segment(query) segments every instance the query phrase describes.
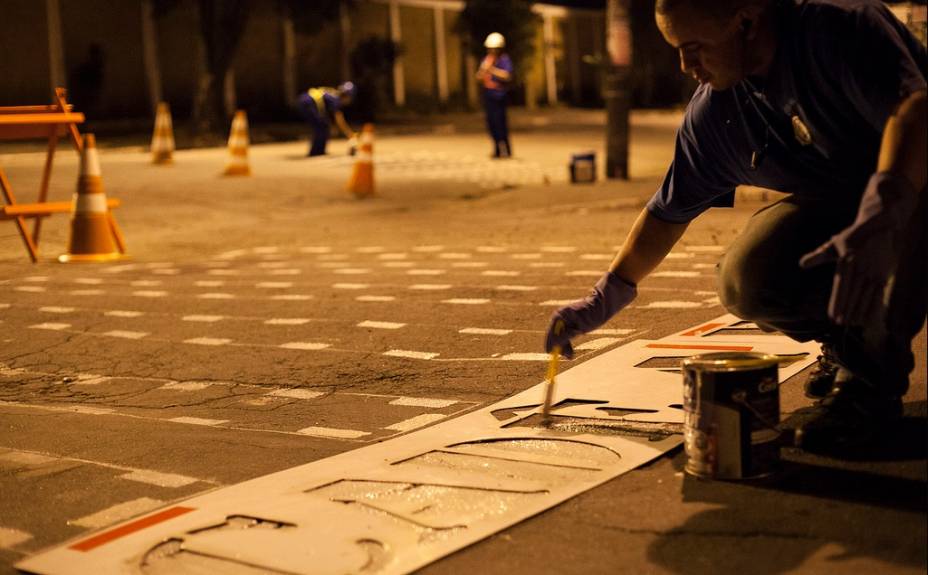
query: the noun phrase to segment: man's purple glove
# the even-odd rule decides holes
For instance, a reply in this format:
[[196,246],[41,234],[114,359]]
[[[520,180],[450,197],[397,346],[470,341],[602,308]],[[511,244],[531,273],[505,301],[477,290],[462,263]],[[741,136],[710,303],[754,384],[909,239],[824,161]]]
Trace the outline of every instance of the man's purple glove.
[[545,351],[551,353],[555,346],[559,346],[563,355],[568,358],[573,358],[573,350],[570,340],[576,336],[589,332],[603,325],[614,315],[634,300],[637,294],[636,286],[628,283],[613,272],[609,272],[598,281],[589,295],[558,310],[553,315],[547,333],[545,343]]
[[917,192],[905,176],[890,172],[878,172],[871,177],[863,195],[856,219],[852,224],[815,250],[803,256],[799,263],[800,267],[807,269],[833,262],[837,263],[828,311],[829,316],[839,325],[864,325],[883,302],[884,290],[898,265],[899,241],[918,199]]

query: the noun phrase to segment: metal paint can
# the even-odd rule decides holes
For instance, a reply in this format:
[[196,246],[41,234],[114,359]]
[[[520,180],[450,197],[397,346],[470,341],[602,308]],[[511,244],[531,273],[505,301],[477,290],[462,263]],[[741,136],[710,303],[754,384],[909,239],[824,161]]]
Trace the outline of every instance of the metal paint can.
[[696,355],[681,362],[684,379],[684,427],[685,449],[688,458],[685,468],[691,475],[714,479],[747,479],[768,476],[780,469],[780,433],[777,428],[780,417],[778,377],[778,357],[771,355],[749,352],[725,352]]
[[595,152],[591,151],[572,155],[569,166],[570,178],[571,183],[591,183],[596,181],[596,171]]

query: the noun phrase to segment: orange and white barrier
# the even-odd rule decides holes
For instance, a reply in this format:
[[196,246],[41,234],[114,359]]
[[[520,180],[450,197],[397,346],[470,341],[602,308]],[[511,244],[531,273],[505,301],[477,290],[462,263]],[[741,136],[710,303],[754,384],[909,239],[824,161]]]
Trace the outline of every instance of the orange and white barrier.
[[158,103],[153,135],[151,143],[152,162],[155,164],[169,164],[173,162],[173,152],[175,149],[175,144],[173,132],[172,120],[168,104],[165,102]]
[[94,135],[86,133],[83,138],[83,147],[77,189],[72,199],[73,209],[71,223],[71,233],[68,245],[68,253],[58,256],[60,262],[89,262],[108,261],[121,257],[125,250],[124,243],[108,208]]
[[248,150],[249,142],[247,117],[244,110],[238,110],[234,116],[228,141],[228,153],[229,155],[224,174],[227,175],[242,175],[246,176],[251,174],[248,158]]
[[352,193],[355,197],[362,198],[374,195],[373,152],[374,126],[370,122],[363,126],[359,141],[359,147],[356,155],[356,159],[353,172],[348,184],[348,191]]

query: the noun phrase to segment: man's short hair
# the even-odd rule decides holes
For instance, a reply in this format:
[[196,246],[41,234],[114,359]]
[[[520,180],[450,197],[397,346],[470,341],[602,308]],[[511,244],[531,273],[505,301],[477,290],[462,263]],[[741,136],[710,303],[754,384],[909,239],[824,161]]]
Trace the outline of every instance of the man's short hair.
[[656,0],[655,7],[655,13],[665,15],[675,10],[681,6],[691,6],[700,13],[712,18],[721,20],[730,18],[738,10],[746,6],[753,4],[760,5],[767,4],[772,0]]

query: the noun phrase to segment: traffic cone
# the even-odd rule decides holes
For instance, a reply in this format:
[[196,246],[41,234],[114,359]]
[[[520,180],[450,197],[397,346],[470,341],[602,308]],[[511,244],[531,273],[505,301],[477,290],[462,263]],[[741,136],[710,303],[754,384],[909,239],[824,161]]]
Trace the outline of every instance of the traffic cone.
[[250,169],[247,155],[249,142],[247,116],[244,110],[238,110],[233,119],[231,130],[228,142],[228,149],[229,155],[224,174],[227,175],[250,175]]
[[368,123],[363,126],[359,140],[359,144],[353,173],[348,184],[348,190],[358,198],[362,198],[374,195],[373,152],[373,141],[374,127],[372,123]]
[[154,131],[151,143],[152,160],[154,164],[171,164],[173,160],[172,156],[175,146],[171,116],[168,104],[165,102],[160,102],[157,107]]
[[119,258],[122,254],[117,249],[118,239],[112,226],[102,179],[98,155],[93,134],[84,134],[80,168],[76,192],[73,196],[72,203],[71,233],[68,245],[68,253],[59,256],[59,262],[92,262],[107,261]]

